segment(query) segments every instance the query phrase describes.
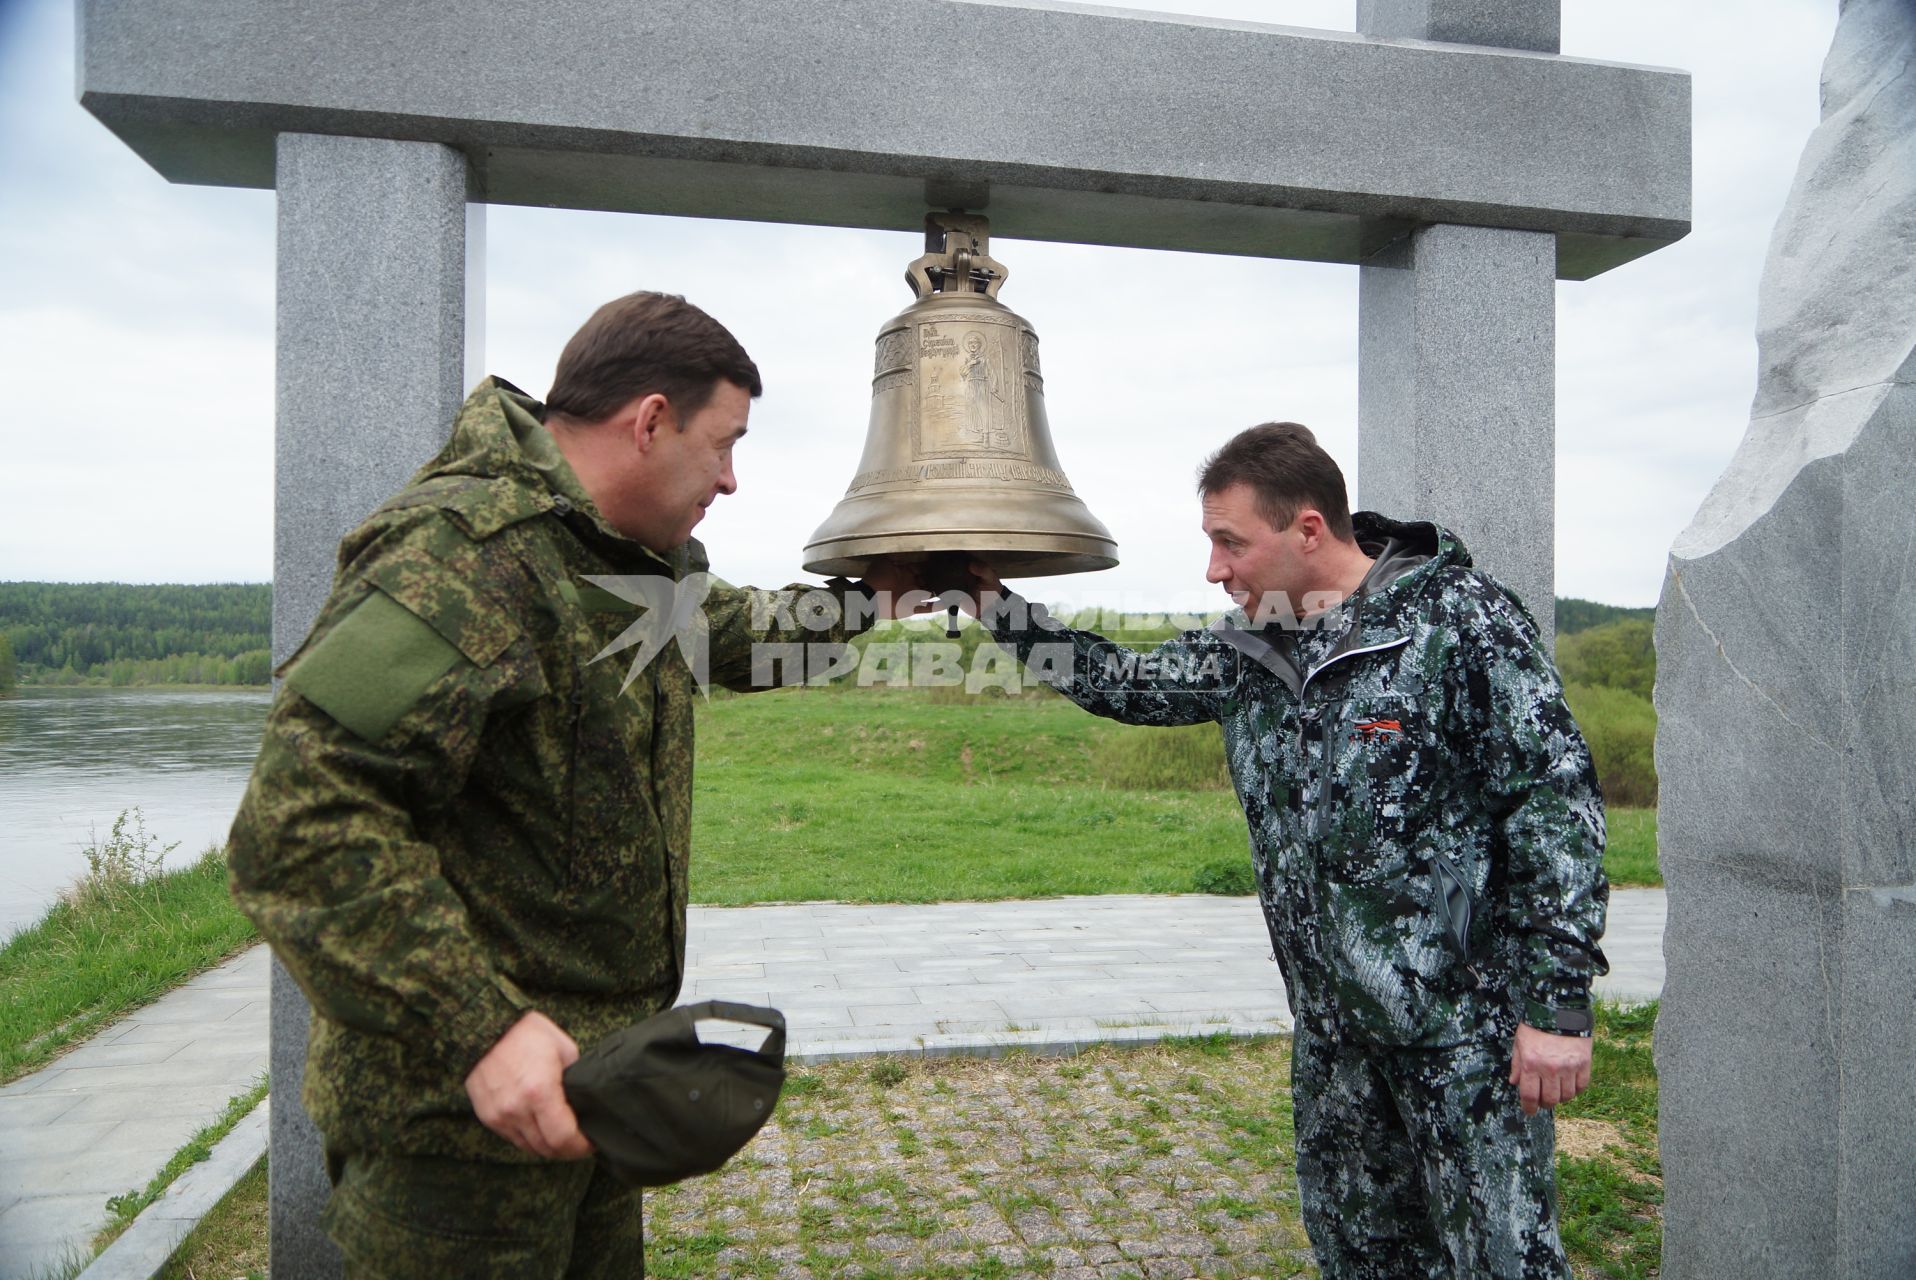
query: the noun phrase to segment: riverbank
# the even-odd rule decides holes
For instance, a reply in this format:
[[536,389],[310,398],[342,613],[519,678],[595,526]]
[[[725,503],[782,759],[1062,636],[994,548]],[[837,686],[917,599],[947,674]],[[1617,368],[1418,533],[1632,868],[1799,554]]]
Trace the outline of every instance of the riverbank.
[[131,689],[35,686],[0,702],[0,811],[7,819],[0,827],[0,943],[17,930],[33,926],[88,869],[85,852],[121,812],[141,807],[148,828],[162,844],[178,846],[167,865],[184,865],[226,838],[255,760],[271,694],[265,689],[229,688],[195,692],[172,688]]
[[[945,688],[853,689],[792,689],[715,699],[699,707],[692,878],[694,901],[737,903],[828,899],[917,901],[1121,892],[1249,892],[1243,825],[1215,728],[1137,729],[1088,716],[1055,696],[973,697]],[[267,689],[34,687],[0,704],[0,734],[9,755],[0,783],[0,936],[33,922],[78,874],[88,831],[134,803],[145,806],[149,824],[189,855],[224,839],[247,781],[271,698]],[[1654,810],[1615,808],[1606,866],[1617,885],[1657,885]]]
[[223,856],[210,850],[189,867],[152,874],[150,861],[158,850],[149,837],[116,823],[116,833],[96,849],[97,868],[35,924],[13,935],[0,951],[0,1085],[40,1068],[109,1024],[215,966],[258,939],[252,926],[231,903]]
[[14,688],[1,696],[11,696],[46,689],[108,689],[132,691],[161,691],[191,693],[258,692],[270,692],[270,681],[226,684],[151,682],[115,683],[104,677],[85,677],[71,680],[23,678]]

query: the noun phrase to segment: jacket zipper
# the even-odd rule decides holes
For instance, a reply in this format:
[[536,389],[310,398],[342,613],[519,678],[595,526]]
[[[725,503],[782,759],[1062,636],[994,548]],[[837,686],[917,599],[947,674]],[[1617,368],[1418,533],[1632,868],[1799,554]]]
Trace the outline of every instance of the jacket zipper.
[[1310,838],[1314,862],[1320,851],[1322,820],[1327,809],[1330,777],[1329,734],[1325,718],[1307,702],[1311,680],[1344,659],[1391,650],[1408,644],[1411,637],[1403,636],[1387,642],[1337,652],[1305,675],[1299,689],[1300,748],[1305,725],[1315,726],[1317,735],[1316,763],[1319,775],[1316,802],[1313,806],[1310,822]]

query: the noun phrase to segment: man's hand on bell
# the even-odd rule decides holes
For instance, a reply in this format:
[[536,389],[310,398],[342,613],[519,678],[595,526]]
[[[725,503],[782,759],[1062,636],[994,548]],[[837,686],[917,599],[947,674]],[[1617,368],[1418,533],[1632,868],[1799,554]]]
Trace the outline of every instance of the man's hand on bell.
[[975,616],[986,593],[1001,599],[1006,591],[997,573],[984,561],[970,558],[961,553],[942,552],[929,554],[884,556],[872,560],[860,585],[881,602],[880,617],[904,618],[936,611],[954,605]]
[[969,592],[975,598],[980,598],[989,592],[1002,597],[1005,593],[1003,582],[995,570],[987,563],[981,560],[973,560],[968,563],[967,570],[970,576]]
[[1557,1034],[1540,1030],[1527,1024],[1519,1024],[1515,1037],[1510,1082],[1518,1087],[1522,1107],[1526,1115],[1570,1101],[1590,1085],[1592,1065],[1592,1040],[1588,1037]]
[[1000,577],[990,564],[981,559],[966,559],[959,564],[947,564],[944,579],[935,584],[937,589],[949,594],[943,598],[975,617],[986,607],[1005,596],[1005,589]]
[[478,1119],[489,1129],[524,1150],[547,1159],[574,1160],[591,1156],[594,1148],[579,1129],[575,1115],[566,1100],[562,1078],[565,1068],[578,1059],[581,1051],[571,1037],[553,1021],[537,1011],[527,1011],[466,1076],[465,1087]]
[[922,564],[907,558],[884,556],[872,561],[859,585],[878,602],[880,618],[889,619],[925,612],[933,606],[933,600],[922,579]]

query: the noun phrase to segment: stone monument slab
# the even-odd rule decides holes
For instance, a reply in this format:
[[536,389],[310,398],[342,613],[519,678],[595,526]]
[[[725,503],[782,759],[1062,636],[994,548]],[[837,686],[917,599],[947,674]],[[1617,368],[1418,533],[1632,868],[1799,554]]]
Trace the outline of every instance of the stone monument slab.
[[[330,592],[337,542],[438,450],[480,360],[483,308],[467,301],[483,284],[483,205],[469,204],[467,159],[456,150],[434,143],[291,134],[278,139],[276,470],[273,649],[275,665],[293,656]],[[276,1102],[271,1115],[270,1211],[274,1272],[282,1277],[336,1276],[341,1266],[337,1251],[318,1226],[317,1209],[329,1194],[319,1134],[299,1103],[311,1014],[302,993],[276,958],[271,977],[270,1064]]]
[[1749,435],[1673,551],[1657,622],[1659,835],[1669,903],[1665,994],[1657,1037],[1666,1200],[1664,1274],[1672,1278],[1833,1276],[1875,1280],[1916,1273],[1916,952],[1916,563],[1916,376],[1916,171],[1909,144],[1916,131],[1916,9],[1901,0],[1847,0],[1823,74],[1823,122],[1810,139],[1773,239],[1759,298],[1759,380]]

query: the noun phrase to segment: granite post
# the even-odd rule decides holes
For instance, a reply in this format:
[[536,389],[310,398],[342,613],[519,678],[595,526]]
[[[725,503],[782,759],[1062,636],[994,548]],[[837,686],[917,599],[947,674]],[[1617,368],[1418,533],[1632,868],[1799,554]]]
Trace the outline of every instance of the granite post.
[[1878,1280],[1916,1276],[1916,880],[1916,377],[1916,9],[1903,0],[1847,0],[1823,73],[1823,121],[1808,143],[1771,244],[1758,302],[1759,377],[1749,430],[1731,464],[1673,549],[1657,618],[1659,839],[1668,896],[1665,990],[1656,1039],[1665,1194],[1663,1274],[1673,1280],[1792,1280],[1807,1276]]
[[[483,279],[483,205],[467,204],[468,164],[463,153],[439,144],[282,133],[277,146],[277,330],[273,654],[276,665],[295,653],[330,590],[337,542],[441,447],[480,356],[481,286]],[[328,1188],[317,1132],[299,1103],[311,1011],[303,995],[276,959],[271,981],[270,1066],[274,1087],[269,1184],[272,1269],[277,1280],[312,1280],[339,1275],[340,1258],[317,1224]]]
[[1560,51],[1561,0],[1357,0],[1357,31],[1374,36],[1407,38],[1552,53]]
[[[1416,229],[1371,255],[1360,265],[1358,504],[1398,518],[1436,521],[1455,530],[1477,564],[1517,594],[1534,614],[1548,641],[1554,634],[1554,399],[1556,236],[1548,233],[1440,223]],[[1530,0],[1359,0],[1358,31],[1367,35],[1464,42],[1554,53],[1558,49],[1559,3]]]

